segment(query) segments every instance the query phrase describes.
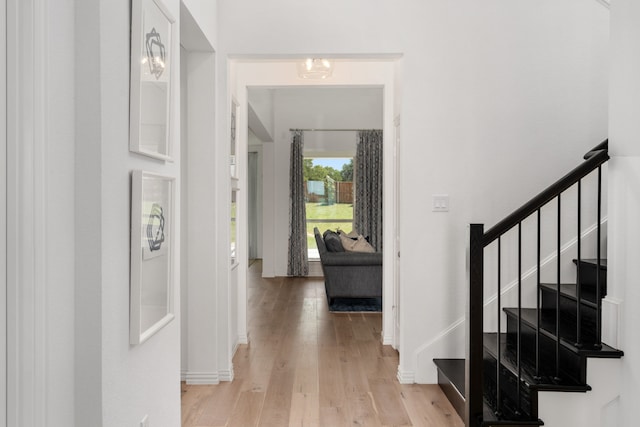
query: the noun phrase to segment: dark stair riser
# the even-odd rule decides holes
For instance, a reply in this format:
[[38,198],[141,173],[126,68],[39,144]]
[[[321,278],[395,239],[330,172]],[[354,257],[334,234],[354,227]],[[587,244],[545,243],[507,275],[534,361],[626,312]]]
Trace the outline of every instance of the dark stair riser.
[[[579,263],[574,259],[574,263],[578,266],[580,281],[585,288],[591,288],[595,292],[597,281],[597,273],[598,267],[594,260],[583,260]],[[607,295],[607,273],[606,260],[601,260],[600,273],[600,297],[602,298]]]
[[[569,349],[561,343],[559,350],[559,355],[560,363],[559,374],[561,379],[568,379],[580,383],[586,383],[586,365],[579,354]],[[556,369],[556,340],[541,332],[539,335],[540,344],[539,361],[539,372],[532,372],[532,374],[542,377],[544,382],[551,383],[558,373]],[[533,367],[533,371],[535,371],[536,358],[536,332],[535,328],[525,322],[522,322],[521,348],[522,352],[521,357],[523,363]],[[517,317],[513,316],[507,311],[507,344],[516,354],[517,350]]]
[[[519,382],[516,376],[509,370],[501,366],[500,371],[500,414],[502,419],[519,420],[537,420],[537,392],[530,390],[525,383]],[[484,355],[484,394],[487,405],[495,411],[498,407],[497,402],[496,360],[492,353],[485,350]],[[520,387],[520,400],[518,403],[518,387]]]
[[[561,337],[570,341],[573,340],[577,341],[577,300],[560,294],[560,309]],[[585,303],[581,303],[581,323],[581,344],[587,345],[591,345],[596,342],[596,322],[597,310],[593,307]],[[557,291],[553,291],[548,288],[544,287],[541,290],[541,302],[545,328],[550,328],[550,332],[555,333],[557,295]]]

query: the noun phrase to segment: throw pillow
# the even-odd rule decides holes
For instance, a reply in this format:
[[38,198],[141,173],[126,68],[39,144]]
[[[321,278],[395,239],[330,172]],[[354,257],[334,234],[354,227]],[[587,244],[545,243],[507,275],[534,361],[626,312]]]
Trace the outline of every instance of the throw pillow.
[[328,230],[324,233],[324,241],[328,251],[333,252],[344,252],[345,250],[338,234],[332,231]]
[[342,230],[338,229],[338,234],[339,232],[340,236],[345,236],[352,239],[356,240],[357,239],[359,235],[358,234],[355,230],[350,231],[352,232],[347,233]]
[[354,240],[344,235],[340,235],[341,242],[343,247],[345,251],[358,252],[374,253],[375,249],[366,241],[364,237],[360,235],[357,239]]

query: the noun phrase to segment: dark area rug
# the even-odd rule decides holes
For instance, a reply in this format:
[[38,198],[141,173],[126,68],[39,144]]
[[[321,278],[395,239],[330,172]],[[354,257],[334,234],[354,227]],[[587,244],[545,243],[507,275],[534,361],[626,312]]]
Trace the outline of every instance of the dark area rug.
[[381,298],[334,298],[333,302],[329,307],[329,312],[382,312],[382,302]]

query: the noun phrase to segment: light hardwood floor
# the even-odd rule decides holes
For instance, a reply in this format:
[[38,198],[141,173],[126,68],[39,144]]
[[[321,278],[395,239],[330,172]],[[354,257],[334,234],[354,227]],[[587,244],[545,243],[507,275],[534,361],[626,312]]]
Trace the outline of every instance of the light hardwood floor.
[[248,325],[250,344],[240,346],[233,359],[235,375],[234,381],[211,386],[182,384],[182,427],[240,426],[263,426],[267,427],[298,426],[338,427],[343,426],[463,426],[462,422],[437,385],[401,385],[396,378],[399,354],[390,347],[381,345],[381,314],[335,314],[328,311],[323,281],[319,279],[282,278],[261,279],[261,263],[255,262],[249,270]]

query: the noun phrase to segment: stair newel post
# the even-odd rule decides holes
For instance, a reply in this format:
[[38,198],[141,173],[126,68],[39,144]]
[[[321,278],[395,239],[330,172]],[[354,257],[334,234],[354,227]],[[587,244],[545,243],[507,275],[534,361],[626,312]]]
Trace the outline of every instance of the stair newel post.
[[465,407],[465,426],[470,427],[480,427],[482,422],[483,408],[483,301],[484,297],[483,286],[484,262],[484,224],[471,224],[469,232],[468,261],[468,270],[469,290],[467,306],[467,345],[465,385],[466,394]]
[[496,409],[495,414],[499,417],[501,414],[501,389],[500,378],[501,356],[501,237],[498,237],[497,250],[497,291],[497,338],[496,349],[497,353],[496,376]]
[[597,255],[596,278],[596,302],[597,306],[596,325],[596,341],[595,348],[602,348],[602,305],[601,278],[600,280],[601,272],[601,265],[602,261],[601,256],[601,219],[602,211],[601,213],[602,201],[602,167],[598,166],[597,214]]
[[541,292],[540,288],[541,282],[541,270],[540,272],[541,264],[541,209],[537,209],[537,238],[536,261],[536,298],[537,296],[536,303],[536,330],[535,361],[535,373],[534,380],[541,380],[540,371],[540,334],[541,312]]
[[562,192],[557,197],[557,282],[556,299],[555,322],[555,375],[554,380],[558,382],[560,381],[560,306],[561,284],[561,198]]
[[579,348],[582,346],[581,331],[582,308],[581,299],[581,293],[582,287],[580,275],[581,253],[581,179],[577,183],[577,210],[578,208],[577,217],[577,261],[576,292],[576,341],[575,346]]

